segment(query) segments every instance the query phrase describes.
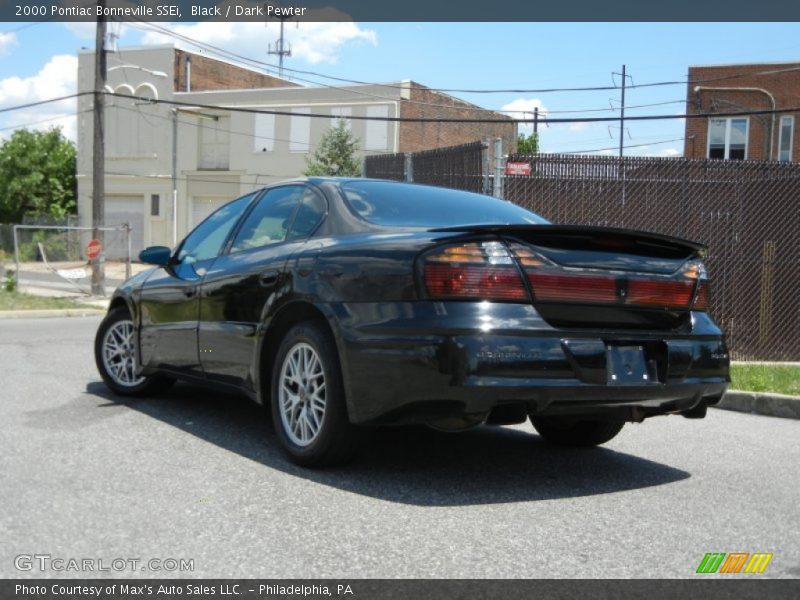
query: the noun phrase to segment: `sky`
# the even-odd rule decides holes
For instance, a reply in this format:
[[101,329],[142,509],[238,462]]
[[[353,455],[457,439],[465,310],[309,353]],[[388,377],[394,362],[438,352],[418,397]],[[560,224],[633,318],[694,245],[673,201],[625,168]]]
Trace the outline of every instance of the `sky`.
[[[293,53],[285,62],[288,67],[362,81],[383,82],[411,79],[434,88],[483,89],[534,89],[620,85],[619,71],[625,63],[630,84],[686,80],[688,65],[722,63],[800,61],[800,23],[304,23],[286,26]],[[0,23],[0,109],[76,92],[77,50],[94,47],[94,23]],[[590,92],[453,94],[488,109],[532,111],[535,106],[552,117],[618,116],[620,90]],[[160,23],[165,27],[194,39],[272,64],[276,57],[267,55],[268,45],[277,39],[277,25],[258,23]],[[617,154],[620,125],[574,123],[539,126],[542,152],[590,152],[598,154]],[[677,156],[683,154],[683,119],[627,122],[623,133],[626,155]],[[62,127],[66,136],[75,139],[75,104],[74,100],[22,110],[0,112],[0,139],[8,137],[18,125],[34,128]],[[685,112],[685,84],[627,90],[626,115],[679,115]],[[166,36],[141,23],[117,25],[121,51],[125,46],[171,42],[192,51],[192,45]],[[303,78],[336,85],[334,81],[302,74]]]

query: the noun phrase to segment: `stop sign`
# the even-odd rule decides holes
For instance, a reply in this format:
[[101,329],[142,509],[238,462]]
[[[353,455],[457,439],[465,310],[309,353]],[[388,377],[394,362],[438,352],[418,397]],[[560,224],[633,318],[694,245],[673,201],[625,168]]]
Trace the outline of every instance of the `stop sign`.
[[95,260],[100,254],[102,248],[100,240],[96,239],[92,239],[86,246],[86,251],[87,257],[91,260]]

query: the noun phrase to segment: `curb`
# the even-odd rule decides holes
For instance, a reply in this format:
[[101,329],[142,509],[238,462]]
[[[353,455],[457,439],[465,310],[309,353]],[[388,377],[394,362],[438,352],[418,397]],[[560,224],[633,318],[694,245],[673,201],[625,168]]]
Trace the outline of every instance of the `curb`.
[[77,308],[75,309],[46,309],[24,310],[14,310],[0,311],[0,320],[7,319],[32,318],[76,317],[101,316],[105,314],[105,310],[86,308]]
[[785,418],[800,419],[800,397],[780,394],[742,391],[727,391],[718,405],[714,405],[717,408],[753,414]]

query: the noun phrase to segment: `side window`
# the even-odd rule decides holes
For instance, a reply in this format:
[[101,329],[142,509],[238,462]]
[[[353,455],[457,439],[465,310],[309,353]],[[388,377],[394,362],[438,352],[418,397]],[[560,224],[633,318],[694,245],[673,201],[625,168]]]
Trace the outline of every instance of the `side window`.
[[208,259],[218,256],[228,236],[241,215],[256,194],[251,194],[228,203],[214,212],[192,231],[183,242],[178,257],[179,261],[189,264]]
[[327,204],[320,194],[311,189],[306,189],[303,195],[301,203],[298,209],[287,238],[290,240],[308,237],[316,228],[325,216],[327,211]]
[[276,188],[267,192],[249,214],[235,238],[230,251],[234,252],[261,247],[281,242],[285,240],[292,216],[305,191],[303,186],[292,185]]

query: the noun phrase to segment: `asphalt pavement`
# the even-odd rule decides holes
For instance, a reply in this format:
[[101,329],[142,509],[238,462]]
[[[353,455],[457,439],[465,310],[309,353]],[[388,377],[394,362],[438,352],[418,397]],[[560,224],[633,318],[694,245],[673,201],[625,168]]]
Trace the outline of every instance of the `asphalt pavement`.
[[[416,428],[378,429],[356,463],[344,468],[308,472],[286,461],[259,407],[241,398],[182,383],[160,397],[126,400],[109,395],[96,372],[91,348],[98,317],[0,321],[0,577],[86,577],[94,573],[49,568],[42,573],[32,555],[49,555],[49,560],[90,559],[97,569],[123,558],[127,566],[96,575],[109,576],[392,578],[691,577],[707,552],[769,552],[775,554],[762,577],[800,577],[800,421],[714,410],[703,421],[666,416],[628,427],[601,449],[568,450],[548,448],[529,426],[483,428],[459,435]],[[193,571],[156,571],[130,560],[192,560]]]

